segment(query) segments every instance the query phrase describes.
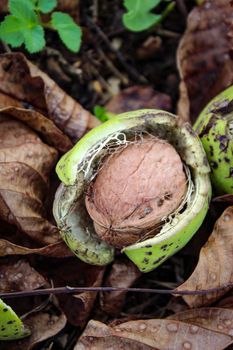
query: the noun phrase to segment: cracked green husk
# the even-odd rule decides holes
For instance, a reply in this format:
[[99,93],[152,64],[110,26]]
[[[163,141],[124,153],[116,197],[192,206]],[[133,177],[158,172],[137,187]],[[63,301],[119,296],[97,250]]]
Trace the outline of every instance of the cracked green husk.
[[143,272],[151,271],[179,250],[191,239],[202,223],[207,212],[211,194],[211,187],[209,177],[209,166],[203,148],[199,139],[188,124],[178,127],[177,117],[167,112],[159,110],[139,110],[119,115],[89,132],[66,154],[59,161],[56,168],[57,173],[62,183],[57,191],[54,203],[54,215],[63,238],[72,251],[82,260],[90,264],[103,265],[111,262],[114,258],[114,248],[101,240],[95,233],[92,222],[86,211],[83,199],[84,191],[96,173],[100,159],[106,154],[107,145],[111,144],[117,146],[122,140],[127,139],[136,134],[149,133],[168,140],[177,150],[181,158],[190,171],[191,189],[185,204],[181,209],[168,217],[159,233],[153,237],[123,248],[122,250],[138,267]]
[[233,86],[231,86],[216,97],[209,103],[201,113],[197,120],[194,127],[197,131],[200,137],[208,159],[211,169],[211,180],[215,189],[218,194],[225,194],[223,193],[233,194]]
[[31,332],[28,328],[26,328],[21,320],[13,310],[11,307],[6,304],[0,299],[0,341],[9,340],[15,340],[23,338],[29,336]]

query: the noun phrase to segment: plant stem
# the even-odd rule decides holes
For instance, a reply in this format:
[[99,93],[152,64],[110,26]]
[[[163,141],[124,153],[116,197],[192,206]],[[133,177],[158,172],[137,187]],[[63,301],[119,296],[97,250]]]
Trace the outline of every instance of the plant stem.
[[165,289],[141,288],[135,288],[113,287],[73,287],[67,286],[63,287],[51,288],[35,290],[22,291],[18,292],[0,293],[0,297],[4,299],[7,298],[7,299],[14,298],[31,296],[46,295],[50,294],[54,295],[63,294],[76,294],[82,292],[129,292],[142,293],[163,294],[186,295],[204,295],[210,293],[214,293],[233,287],[233,283],[228,283],[221,286],[208,289],[196,290],[187,290]]

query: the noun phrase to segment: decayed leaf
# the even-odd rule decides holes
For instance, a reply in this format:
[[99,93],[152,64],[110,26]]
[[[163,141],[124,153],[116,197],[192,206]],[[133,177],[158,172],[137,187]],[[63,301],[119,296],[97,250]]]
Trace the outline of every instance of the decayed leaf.
[[35,240],[43,244],[52,244],[58,241],[59,238],[57,228],[50,223],[46,218],[44,206],[44,202],[48,189],[50,172],[56,163],[58,154],[56,150],[42,142],[35,132],[21,122],[4,115],[0,113],[0,161],[1,165],[0,170],[0,218],[10,223],[15,225],[21,230]]
[[[135,265],[127,259],[123,258],[116,260],[113,264],[110,272],[104,284],[109,287],[122,287],[126,288],[131,287],[136,280],[141,276],[141,273]],[[119,314],[124,304],[126,293],[127,292],[119,291],[117,292],[105,292],[101,293],[100,301],[102,310],[108,314],[114,316]]]
[[231,3],[229,0],[207,0],[200,6],[198,6],[191,11],[188,18],[186,31],[180,43],[177,55],[179,72],[182,80],[180,88],[181,97],[178,108],[178,113],[184,121],[189,120],[189,115],[193,122],[200,112],[209,101],[220,92],[233,83],[233,62],[231,54],[233,46],[232,28],[233,14]]
[[41,312],[34,315],[28,316],[25,320],[24,318],[24,323],[29,327],[32,333],[30,337],[18,341],[8,342],[2,342],[1,346],[1,350],[29,350],[34,349],[37,344],[59,333],[64,327],[66,323],[66,317],[63,315],[58,316],[54,315],[49,315],[51,314]]
[[[213,288],[222,286],[233,282],[233,236],[232,232],[233,224],[233,206],[227,208],[215,224],[213,232],[206,243],[201,250],[198,263],[194,271],[187,281],[186,281],[176,289],[178,290],[196,290]],[[190,307],[196,307],[210,304],[216,300],[229,289],[222,289],[221,291],[200,295],[186,295],[182,297]]]
[[75,350],[96,350],[109,349],[113,350],[126,349],[138,349],[142,350],[146,349],[171,350],[183,349],[186,350],[198,350],[202,349],[221,350],[232,343],[232,336],[218,331],[217,332],[197,325],[179,321],[166,319],[153,319],[149,320],[140,320],[123,323],[113,327],[107,326],[100,322],[92,320],[89,322],[83,334],[80,338],[74,349]]
[[[48,259],[47,264],[45,259],[42,267],[37,269],[49,278],[53,282],[54,287],[73,286],[97,287],[101,286],[105,267],[88,265],[75,258],[70,258],[68,259]],[[76,326],[82,326],[86,323],[96,298],[97,293],[91,292],[84,292],[74,295],[60,294],[62,295],[57,296],[60,308],[67,318],[70,323]]]
[[117,95],[112,98],[105,107],[109,111],[113,113],[118,114],[129,111],[134,110],[146,108],[162,109],[164,110],[171,111],[172,107],[171,99],[169,95],[156,91],[149,86],[143,87],[145,86],[134,86],[123,90]]
[[39,288],[45,285],[46,283],[45,279],[33,268],[29,264],[29,263],[23,260],[19,260],[16,262],[11,261],[6,263],[2,263],[0,266],[0,288],[1,292],[21,291],[26,290],[31,290]]
[[1,83],[0,88],[0,92],[15,98],[20,101],[26,102],[32,105],[38,111],[49,117],[50,119],[74,141],[78,139],[91,128],[98,124],[99,122],[75,100],[64,92],[54,81],[30,62],[20,53],[12,53],[0,55],[0,77]]

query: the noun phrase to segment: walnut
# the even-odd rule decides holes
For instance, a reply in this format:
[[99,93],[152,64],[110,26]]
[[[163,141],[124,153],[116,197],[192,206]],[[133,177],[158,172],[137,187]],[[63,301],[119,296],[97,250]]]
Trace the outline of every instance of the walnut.
[[178,208],[187,191],[187,181],[181,158],[173,146],[166,141],[152,136],[147,136],[142,139],[117,148],[117,151],[106,158],[94,181],[91,182],[88,188],[85,200],[87,210],[94,223],[96,233],[104,240],[114,247],[121,248],[142,239],[152,233],[155,235],[163,221],[167,216]]

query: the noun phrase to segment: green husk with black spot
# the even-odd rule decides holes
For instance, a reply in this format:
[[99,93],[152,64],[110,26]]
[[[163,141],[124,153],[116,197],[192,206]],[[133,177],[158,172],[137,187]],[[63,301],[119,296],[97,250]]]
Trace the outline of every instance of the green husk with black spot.
[[225,194],[223,193],[233,194],[233,86],[231,86],[216,97],[209,103],[201,113],[197,120],[194,127],[198,133],[204,147],[211,169],[211,179],[217,194]]

